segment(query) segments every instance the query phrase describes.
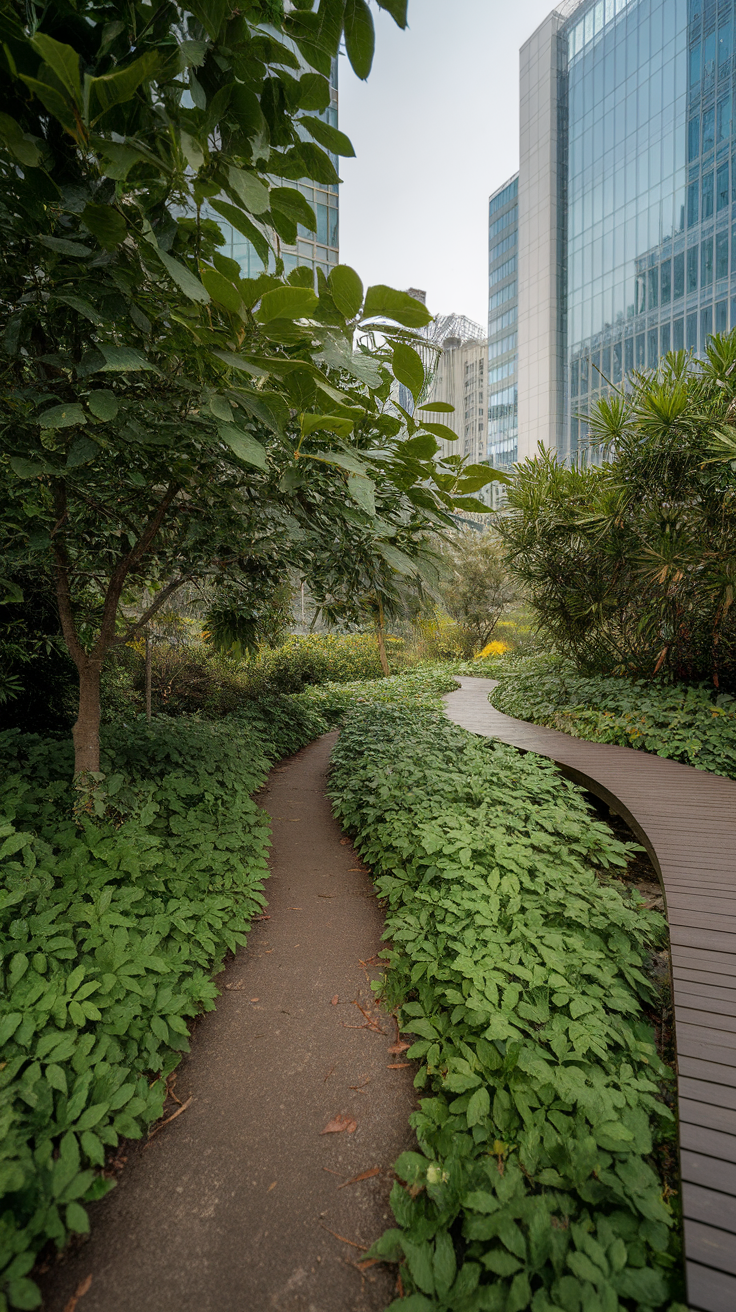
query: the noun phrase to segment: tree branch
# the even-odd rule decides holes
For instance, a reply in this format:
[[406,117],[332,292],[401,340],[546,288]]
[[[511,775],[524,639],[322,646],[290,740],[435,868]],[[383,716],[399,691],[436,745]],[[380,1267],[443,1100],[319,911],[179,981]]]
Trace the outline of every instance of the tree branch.
[[180,489],[179,484],[171,483],[156,510],[152,513],[137,542],[130,552],[118,564],[112,572],[105,599],[101,628],[92,655],[102,657],[106,651],[115,642],[115,627],[119,602],[125,581],[131,569],[141,560],[152,544],[170,506]]
[[116,645],[126,643],[133,634],[140,632],[174,592],[191,580],[191,576],[181,576],[170,583],[161,591],[139,619],[133,624],[129,625],[124,635],[115,638]]
[[[55,566],[56,590],[60,620],[65,641],[70,654],[79,670],[86,659],[86,654],[77,634],[74,620],[69,581],[69,561],[63,537],[56,537],[53,544],[53,550]],[[67,515],[66,492],[64,483],[60,480],[54,484],[54,500],[58,527],[63,523]]]

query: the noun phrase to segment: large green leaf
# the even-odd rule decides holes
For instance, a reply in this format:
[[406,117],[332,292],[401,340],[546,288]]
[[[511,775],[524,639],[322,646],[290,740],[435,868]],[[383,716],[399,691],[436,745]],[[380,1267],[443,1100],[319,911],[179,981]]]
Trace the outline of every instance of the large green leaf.
[[310,134],[323,146],[335,154],[347,157],[355,157],[355,151],[348,137],[337,129],[323,120],[310,116],[300,118],[299,123],[307,128]]
[[350,266],[339,264],[331,270],[328,279],[330,292],[337,308],[347,318],[352,319],[358,314],[363,300],[363,286],[360,277]]
[[54,429],[87,424],[87,419],[80,403],[73,403],[56,405],[42,412],[39,416],[39,422],[42,429]]
[[299,81],[299,107],[306,111],[320,111],[329,107],[331,98],[329,80],[322,75],[308,72],[303,74]]
[[424,367],[421,358],[413,348],[402,342],[397,342],[393,349],[393,371],[396,378],[410,389],[415,399],[417,399],[424,385],[425,377]]
[[93,123],[114,105],[127,101],[132,97],[140,85],[154,76],[160,64],[159,56],[156,52],[148,51],[126,67],[97,77],[85,77],[85,97],[88,108],[88,115]]
[[66,304],[77,311],[94,324],[99,326],[104,322],[103,318],[99,311],[88,301],[84,298],[72,293],[65,291],[56,291],[54,294],[54,299]]
[[391,319],[407,327],[420,328],[431,322],[432,316],[423,303],[405,292],[396,290],[385,285],[378,284],[369,287],[366,295],[363,316],[366,320],[379,317]]
[[208,303],[210,298],[206,289],[197,277],[184,265],[159,248],[156,248],[159,258],[170,276],[187,298],[195,302]]
[[296,224],[300,223],[312,232],[316,232],[316,217],[313,209],[302,193],[295,188],[285,187],[272,187],[269,196],[272,213],[279,212],[287,216]]
[[92,248],[80,242],[72,241],[66,238],[59,238],[45,234],[39,234],[37,240],[48,249],[56,253],[82,259],[93,254]]
[[437,401],[430,401],[422,404],[416,407],[417,411],[422,411],[442,413],[449,413],[454,412],[455,407],[447,402]]
[[213,354],[223,362],[232,368],[242,371],[253,377],[262,378],[267,376],[268,371],[260,365],[256,364],[244,357],[233,352],[229,352],[218,349],[214,349]]
[[55,75],[77,105],[81,106],[82,97],[80,75],[80,59],[78,53],[70,46],[59,42],[46,34],[38,32],[29,42]]
[[368,470],[364,463],[356,457],[344,452],[323,451],[314,453],[301,452],[301,458],[314,459],[327,464],[336,466],[352,474],[364,477],[368,477]]
[[377,0],[378,7],[383,9],[391,15],[400,28],[405,29],[407,25],[407,16],[408,0]]
[[147,360],[140,352],[130,347],[104,343],[98,346],[105,360],[101,372],[127,372],[140,370],[158,372],[156,366]]
[[416,436],[401,443],[399,449],[399,454],[408,456],[422,461],[430,459],[437,453],[439,446],[435,437],[430,434],[421,433]]
[[269,188],[256,176],[248,171],[231,166],[228,170],[228,181],[231,188],[239,198],[248,211],[257,215],[265,213],[270,207]]
[[366,0],[346,0],[344,20],[344,34],[346,50],[351,66],[358,77],[364,81],[370,73],[374,54],[375,40],[373,20]]
[[374,518],[376,512],[375,497],[375,485],[372,480],[352,473],[348,479],[348,492],[359,507]]
[[[340,436],[347,436],[352,432],[355,420],[342,416],[327,414],[300,414],[300,425],[302,434],[306,436],[318,431],[332,432]],[[324,458],[326,453],[319,453],[313,458]],[[356,469],[354,460],[352,464],[346,467]],[[361,463],[360,472],[364,472],[364,467]],[[347,458],[353,460],[352,456]]]
[[318,302],[316,294],[307,288],[284,286],[265,293],[261,300],[261,304],[255,316],[258,321],[266,323],[278,318],[297,319],[309,316],[316,307]]
[[90,412],[97,418],[106,423],[116,418],[118,411],[118,400],[110,389],[96,389],[89,394],[87,401]]
[[209,200],[209,205],[252,243],[263,263],[268,264],[270,249],[269,243],[263,234],[237,206],[218,198]]
[[230,424],[218,423],[217,428],[220,439],[228,446],[239,459],[264,471],[267,469],[266,453],[264,447],[250,434]]
[[447,425],[442,423],[438,423],[421,420],[421,426],[436,437],[449,443],[453,443],[459,440],[459,435]]
[[82,222],[89,232],[96,237],[102,247],[107,250],[113,250],[125,240],[127,229],[124,217],[117,209],[110,205],[87,203],[82,212]]
[[405,576],[417,575],[417,564],[405,553],[389,543],[379,541],[377,545],[380,553],[392,569]]
[[221,273],[215,269],[204,267],[201,270],[201,281],[212,299],[221,305],[231,313],[241,315],[244,311],[243,301],[237,288]]

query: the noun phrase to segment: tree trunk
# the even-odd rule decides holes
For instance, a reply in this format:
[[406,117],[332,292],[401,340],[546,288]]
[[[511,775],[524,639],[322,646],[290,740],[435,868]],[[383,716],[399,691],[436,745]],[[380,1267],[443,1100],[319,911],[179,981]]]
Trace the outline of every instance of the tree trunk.
[[151,643],[149,631],[146,628],[145,637],[145,710],[147,722],[150,724],[152,716],[152,677],[151,654]]
[[100,728],[100,681],[102,661],[87,659],[79,665],[79,699],[78,716],[72,732],[75,751],[75,776],[85,775],[89,772],[99,772],[100,764],[99,732]]
[[387,657],[385,644],[384,621],[384,616],[382,603],[379,598],[379,622],[377,628],[377,634],[379,658],[384,677],[390,677],[390,669]]

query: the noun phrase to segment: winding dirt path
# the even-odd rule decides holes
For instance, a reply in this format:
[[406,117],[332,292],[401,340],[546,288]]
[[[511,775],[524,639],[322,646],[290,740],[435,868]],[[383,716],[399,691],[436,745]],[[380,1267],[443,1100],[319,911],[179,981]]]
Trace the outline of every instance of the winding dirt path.
[[[389,1050],[396,1040],[395,1023],[375,1009],[368,979],[376,976],[383,918],[367,873],[333,818],[325,793],[325,775],[335,735],[330,733],[279,765],[260,798],[274,820],[267,916],[253,928],[248,942],[217,980],[224,988],[216,1010],[196,1024],[190,1053],[179,1069],[175,1093],[190,1106],[146,1144],[132,1147],[115,1191],[92,1209],[92,1238],[49,1270],[44,1280],[45,1312],[74,1308],[73,1295],[91,1274],[91,1285],[78,1301],[77,1312],[377,1312],[395,1297],[393,1276],[380,1264],[361,1273],[354,1263],[392,1220],[388,1203],[394,1158],[415,1143],[407,1121],[415,1102],[412,1068]],[[336,1115],[349,1122],[340,1132],[321,1133]]]

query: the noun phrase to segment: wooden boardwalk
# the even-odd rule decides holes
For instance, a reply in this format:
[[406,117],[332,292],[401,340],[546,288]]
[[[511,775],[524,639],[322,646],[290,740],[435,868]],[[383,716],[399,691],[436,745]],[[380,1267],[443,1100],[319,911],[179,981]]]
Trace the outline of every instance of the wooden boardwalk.
[[686,1272],[689,1308],[708,1312],[736,1312],[736,782],[633,749],[593,743],[507,716],[489,706],[488,695],[497,683],[489,679],[459,678],[460,690],[445,697],[448,717],[468,730],[553,759],[564,774],[602,798],[623,817],[646,848],[662,882],[670,933],[677,1057]]

